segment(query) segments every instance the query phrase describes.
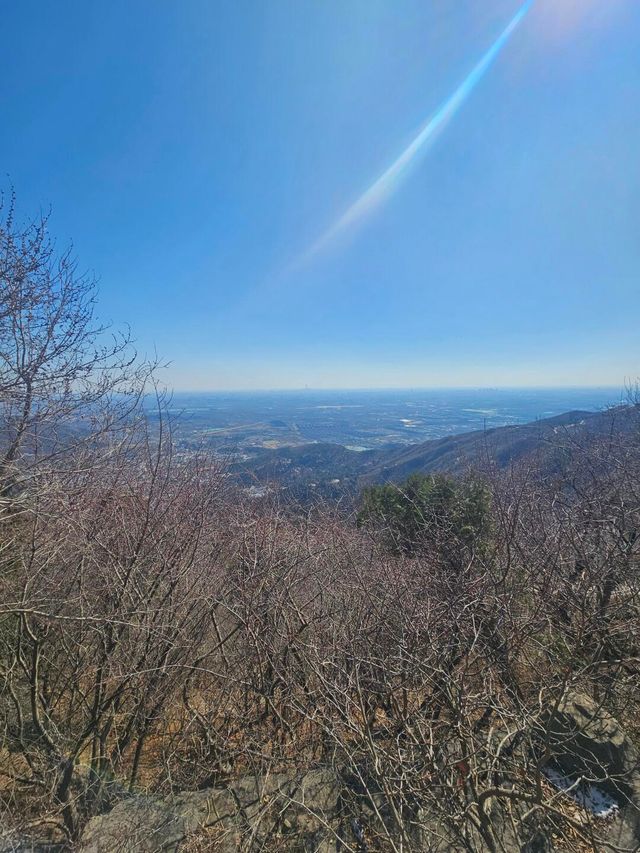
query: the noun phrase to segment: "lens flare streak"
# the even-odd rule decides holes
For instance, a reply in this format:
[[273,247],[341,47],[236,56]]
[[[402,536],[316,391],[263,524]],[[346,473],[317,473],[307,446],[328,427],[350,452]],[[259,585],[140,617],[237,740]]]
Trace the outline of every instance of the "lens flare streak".
[[304,260],[308,260],[323,250],[338,236],[356,224],[388,198],[407,174],[409,170],[428,149],[429,144],[433,142],[471,94],[496,59],[532,6],[535,0],[527,0],[493,44],[482,57],[461,84],[430,118],[403,152],[314,244],[305,253]]

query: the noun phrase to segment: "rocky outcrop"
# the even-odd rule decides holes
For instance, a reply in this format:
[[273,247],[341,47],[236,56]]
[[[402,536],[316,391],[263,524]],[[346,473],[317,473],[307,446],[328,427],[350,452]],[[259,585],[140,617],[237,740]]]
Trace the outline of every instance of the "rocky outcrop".
[[285,845],[288,837],[295,846],[282,848],[325,853],[336,849],[336,840],[343,830],[340,803],[340,783],[333,772],[320,770],[310,772],[295,781],[281,774],[258,778],[248,776],[240,779],[227,789],[185,793],[163,799],[131,797],[119,803],[109,813],[92,819],[83,834],[79,848],[84,853],[176,853],[187,838],[202,839],[202,848],[231,853],[254,841],[257,850],[268,841],[280,841]]
[[555,760],[561,769],[570,776],[579,774],[592,780],[616,796],[629,797],[640,794],[640,756],[616,719],[586,694],[568,693],[563,699],[548,723],[549,743]]
[[606,840],[624,848],[639,849],[640,843],[640,755],[616,719],[598,703],[584,693],[568,692],[554,711],[550,711],[546,723],[546,744],[552,756],[551,763],[571,780],[583,780],[586,785],[594,785],[611,795],[620,806],[617,818],[606,827]]
[[[77,853],[233,853],[252,850],[289,851],[296,853],[337,853],[343,851],[370,853],[381,848],[370,843],[371,831],[384,822],[393,833],[391,816],[382,793],[365,797],[333,772],[317,769],[294,781],[280,774],[261,779],[242,777],[226,789],[186,793],[163,799],[130,797],[117,805],[109,812],[90,821],[77,848]],[[460,841],[438,816],[419,813],[406,829],[411,850],[432,853],[459,853]],[[501,853],[552,853],[553,849],[542,833],[534,832],[527,845],[513,838],[505,824],[501,833]],[[480,851],[487,849],[476,832],[470,831],[465,849]]]

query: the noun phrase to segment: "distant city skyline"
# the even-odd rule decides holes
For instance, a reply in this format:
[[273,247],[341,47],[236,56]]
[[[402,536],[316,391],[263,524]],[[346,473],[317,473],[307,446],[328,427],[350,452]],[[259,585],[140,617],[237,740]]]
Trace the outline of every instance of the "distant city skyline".
[[634,0],[363,0],[246,0],[206,0],[47,4],[24,0],[5,9],[0,152],[4,191],[15,186],[20,217],[52,207],[51,231],[62,249],[72,238],[80,269],[94,269],[100,282],[99,315],[116,326],[130,325],[139,350],[171,364],[161,378],[181,390],[527,387],[620,387],[640,377],[640,246],[637,224],[640,220],[640,4]]

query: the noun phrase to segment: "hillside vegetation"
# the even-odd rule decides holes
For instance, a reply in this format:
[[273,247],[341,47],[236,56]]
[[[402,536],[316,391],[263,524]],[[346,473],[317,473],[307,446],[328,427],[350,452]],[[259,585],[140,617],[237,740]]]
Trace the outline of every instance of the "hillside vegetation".
[[[138,361],[127,338],[108,335],[94,320],[95,287],[47,242],[45,221],[18,227],[10,210],[0,229],[0,413],[0,849],[99,850],[315,850],[376,851],[629,850],[638,844],[640,656],[640,435],[636,404],[608,416],[607,429],[548,429],[544,442],[506,466],[488,452],[472,477],[418,477],[365,491],[357,518],[323,504],[304,514],[270,500],[248,501],[208,455],[175,453],[175,423],[166,416],[153,365]],[[158,426],[150,430],[140,400],[155,394]],[[585,806],[586,794],[614,804],[597,814]],[[562,791],[556,780],[567,779],[574,796]]]
[[288,498],[307,503],[323,498],[351,500],[370,484],[404,481],[413,474],[430,474],[445,473],[465,477],[470,470],[503,470],[515,464],[534,464],[541,476],[560,474],[570,465],[573,450],[608,432],[624,433],[635,428],[637,415],[633,406],[620,405],[596,412],[573,411],[524,424],[487,428],[389,449],[356,451],[332,443],[315,443],[262,451],[249,460],[233,463],[229,469],[241,483],[279,490]]

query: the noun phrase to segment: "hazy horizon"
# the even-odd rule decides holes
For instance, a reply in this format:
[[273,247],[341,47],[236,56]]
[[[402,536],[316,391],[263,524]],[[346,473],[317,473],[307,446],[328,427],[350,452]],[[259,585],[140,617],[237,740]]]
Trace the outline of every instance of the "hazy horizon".
[[449,385],[431,386],[409,385],[387,386],[335,386],[331,387],[311,386],[226,388],[176,388],[171,385],[171,390],[178,394],[258,393],[301,392],[364,392],[409,391],[413,392],[446,391],[515,391],[578,390],[611,391],[622,395],[633,383],[628,385],[605,384],[513,385]]

